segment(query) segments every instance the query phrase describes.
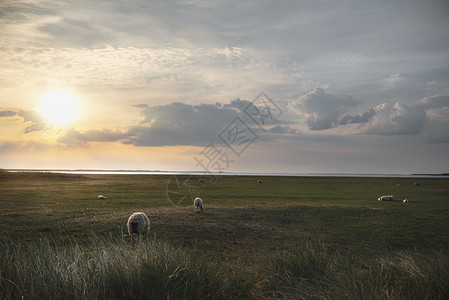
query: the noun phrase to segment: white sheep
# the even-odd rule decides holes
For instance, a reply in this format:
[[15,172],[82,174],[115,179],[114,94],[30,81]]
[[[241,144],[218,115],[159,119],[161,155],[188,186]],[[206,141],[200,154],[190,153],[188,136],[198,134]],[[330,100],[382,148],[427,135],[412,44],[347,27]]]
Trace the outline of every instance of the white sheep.
[[203,200],[201,198],[197,197],[197,199],[196,197],[194,201],[194,205],[197,209],[198,214],[199,212],[203,211]]
[[107,199],[105,196],[101,195],[100,196],[99,194],[98,199],[103,200]]
[[405,199],[404,198],[403,203],[408,203],[409,202],[408,199]]
[[385,195],[387,196],[382,196],[378,198],[378,201],[392,201],[393,199],[393,195]]
[[143,235],[148,233],[149,232],[150,222],[148,217],[142,212],[137,212],[132,214],[129,218],[127,223],[128,231],[130,235],[137,234],[137,235],[141,234]]

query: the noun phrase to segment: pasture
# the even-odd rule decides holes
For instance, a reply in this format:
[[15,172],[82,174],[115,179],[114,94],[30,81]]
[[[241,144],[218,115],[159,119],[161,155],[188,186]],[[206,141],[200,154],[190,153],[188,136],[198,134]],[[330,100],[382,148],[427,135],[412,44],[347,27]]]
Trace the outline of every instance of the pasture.
[[[446,298],[449,294],[449,178],[413,178],[230,176],[215,177],[178,175],[84,175],[53,173],[0,173],[0,298],[74,298],[123,299],[127,298],[184,299],[218,298],[223,299],[348,299]],[[136,211],[143,211],[150,218],[150,234],[135,240],[127,235],[126,223],[129,216]],[[197,214],[192,201],[198,195],[204,200],[204,212]],[[380,195],[394,195],[394,202],[376,201]],[[108,199],[97,199],[100,194]],[[44,284],[53,280],[59,283]],[[410,203],[402,202],[406,197]]]

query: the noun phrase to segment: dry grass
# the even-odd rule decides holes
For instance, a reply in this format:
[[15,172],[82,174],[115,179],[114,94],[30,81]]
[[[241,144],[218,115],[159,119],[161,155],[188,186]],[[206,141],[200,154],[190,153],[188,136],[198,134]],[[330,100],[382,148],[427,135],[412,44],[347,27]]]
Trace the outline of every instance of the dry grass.
[[[71,251],[71,246],[83,247],[89,244],[93,236],[112,242],[107,248],[113,248],[123,242],[127,218],[135,211],[144,211],[150,218],[150,239],[154,242],[173,245],[186,250],[187,255],[204,254],[210,264],[235,281],[250,283],[253,297],[293,297],[300,294],[297,287],[304,289],[304,281],[293,279],[288,286],[279,285],[276,291],[267,292],[282,282],[290,282],[281,276],[294,276],[291,270],[284,270],[268,284],[258,275],[270,269],[271,263],[280,268],[279,262],[285,261],[284,253],[294,261],[312,258],[311,264],[322,262],[335,276],[353,282],[352,297],[358,298],[366,287],[361,285],[360,279],[370,278],[374,295],[383,284],[387,291],[408,295],[407,276],[419,273],[420,290],[414,290],[415,295],[422,295],[445,295],[446,286],[432,293],[432,284],[426,279],[438,274],[440,268],[435,261],[430,262],[430,269],[422,266],[433,256],[441,255],[442,260],[446,259],[449,246],[449,201],[449,180],[442,178],[420,179],[421,187],[416,187],[412,178],[267,177],[263,177],[263,184],[257,184],[258,176],[222,176],[214,182],[212,178],[180,176],[176,178],[180,186],[173,186],[173,176],[135,175],[81,175],[38,173],[0,173],[0,238],[6,246],[17,245],[36,247],[36,241],[49,239]],[[205,203],[205,212],[196,214],[189,192],[189,186],[199,186],[198,178],[206,178],[201,195]],[[330,284],[309,286],[318,298],[321,292],[334,288],[343,294],[345,281],[330,281],[325,273],[317,276]],[[385,194],[394,194],[395,202],[379,202],[376,197]],[[177,193],[168,196],[187,196],[182,200],[168,201],[167,191],[174,188]],[[237,293],[247,295],[249,286],[245,283]],[[344,277],[333,267],[335,262],[344,269]],[[401,253],[408,253],[410,258],[400,261]],[[96,199],[99,194],[107,195],[107,200]],[[316,249],[316,245],[325,245],[325,250]],[[392,289],[398,282],[402,285],[400,289]],[[401,202],[404,197],[411,201],[406,204]],[[382,273],[391,263],[390,271]],[[445,279],[448,273],[440,272]],[[324,293],[323,298],[330,297]]]

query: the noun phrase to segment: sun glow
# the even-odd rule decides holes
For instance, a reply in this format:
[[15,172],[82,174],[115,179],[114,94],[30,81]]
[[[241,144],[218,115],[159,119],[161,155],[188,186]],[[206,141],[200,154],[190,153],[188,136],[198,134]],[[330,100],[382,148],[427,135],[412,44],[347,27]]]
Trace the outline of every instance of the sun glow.
[[62,125],[71,123],[77,119],[79,112],[79,101],[70,91],[64,90],[56,90],[47,94],[42,97],[41,107],[39,112],[42,116],[48,120],[53,123]]

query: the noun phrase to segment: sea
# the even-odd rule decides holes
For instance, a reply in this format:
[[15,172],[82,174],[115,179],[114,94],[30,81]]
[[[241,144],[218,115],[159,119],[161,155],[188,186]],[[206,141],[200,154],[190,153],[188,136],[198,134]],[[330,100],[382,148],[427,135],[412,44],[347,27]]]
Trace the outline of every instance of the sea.
[[287,173],[253,172],[232,172],[210,173],[202,171],[174,171],[152,170],[93,170],[77,169],[73,170],[61,169],[0,169],[0,170],[11,172],[45,172],[56,173],[79,174],[110,174],[133,175],[198,175],[205,176],[209,175],[218,176],[228,176],[232,175],[245,176],[286,176],[309,177],[377,177],[406,178],[449,178],[449,173],[437,174],[380,174],[358,173]]

